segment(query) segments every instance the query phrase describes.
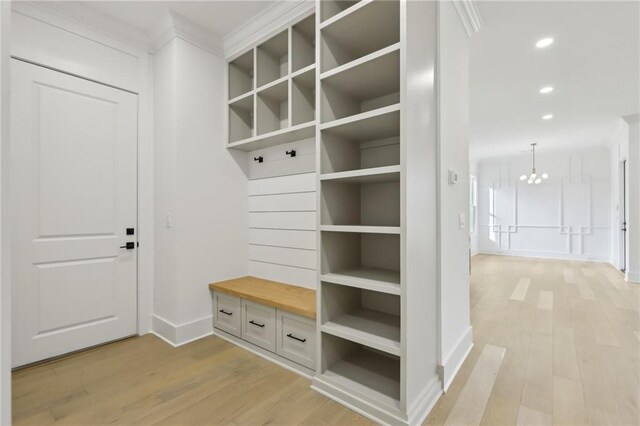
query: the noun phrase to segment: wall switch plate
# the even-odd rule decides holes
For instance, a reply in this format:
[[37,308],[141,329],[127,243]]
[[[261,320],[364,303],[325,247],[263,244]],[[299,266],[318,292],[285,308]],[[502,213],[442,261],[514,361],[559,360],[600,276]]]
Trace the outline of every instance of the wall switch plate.
[[464,229],[466,228],[466,218],[464,213],[459,213],[459,229],[463,230]]
[[166,213],[166,228],[168,229],[173,227],[172,214],[170,213]]
[[451,169],[449,169],[448,172],[448,181],[449,185],[454,185],[458,183],[458,173],[455,171]]

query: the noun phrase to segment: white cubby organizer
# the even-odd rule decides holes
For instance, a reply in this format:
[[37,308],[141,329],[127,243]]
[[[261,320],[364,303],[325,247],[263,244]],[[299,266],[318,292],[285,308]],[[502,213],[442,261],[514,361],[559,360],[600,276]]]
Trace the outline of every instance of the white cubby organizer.
[[435,2],[395,0],[317,0],[314,15],[305,16],[229,61],[228,148],[250,151],[314,137],[316,146],[318,266],[317,285],[317,363],[312,388],[380,422],[391,424],[414,424],[421,421],[443,390],[438,374],[437,151],[436,80],[437,22]]
[[315,133],[316,117],[316,75],[315,52],[316,22],[314,14],[306,17],[274,35],[251,49],[233,57],[228,64],[228,99],[227,148],[251,151],[313,137]]
[[318,57],[317,96],[318,124],[316,132],[318,180],[319,284],[318,310],[319,316],[317,372],[312,385],[315,389],[383,423],[413,424],[422,419],[441,391],[437,370],[436,167],[435,93],[433,75],[436,47],[436,3],[394,0],[328,1],[318,2],[317,31]]

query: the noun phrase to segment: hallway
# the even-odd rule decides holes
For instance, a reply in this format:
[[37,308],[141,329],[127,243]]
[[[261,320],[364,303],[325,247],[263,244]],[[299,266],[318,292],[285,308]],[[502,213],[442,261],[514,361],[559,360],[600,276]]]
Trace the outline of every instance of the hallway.
[[[474,257],[471,290],[471,310],[475,345],[446,395],[442,397],[427,419],[427,424],[639,424],[639,331],[640,287],[624,282],[621,274],[607,264],[479,255]],[[148,334],[49,363],[17,371],[14,375],[14,423],[19,424],[99,424],[108,423],[131,424],[361,424],[367,420],[309,389],[307,380],[213,336],[175,349]]]

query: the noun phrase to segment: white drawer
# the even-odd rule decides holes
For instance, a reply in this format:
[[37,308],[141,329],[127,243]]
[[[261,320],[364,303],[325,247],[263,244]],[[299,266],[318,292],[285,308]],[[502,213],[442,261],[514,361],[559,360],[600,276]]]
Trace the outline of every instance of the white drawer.
[[242,309],[243,315],[242,328],[242,338],[247,341],[272,352],[276,352],[276,309],[274,308],[255,303],[242,299]]
[[290,360],[305,366],[311,369],[315,369],[316,345],[316,328],[315,321],[308,318],[303,317],[278,309],[277,312],[278,332],[277,339],[277,354]]
[[241,337],[241,317],[242,313],[241,304],[241,298],[218,292],[214,292],[214,327],[227,332],[237,337]]

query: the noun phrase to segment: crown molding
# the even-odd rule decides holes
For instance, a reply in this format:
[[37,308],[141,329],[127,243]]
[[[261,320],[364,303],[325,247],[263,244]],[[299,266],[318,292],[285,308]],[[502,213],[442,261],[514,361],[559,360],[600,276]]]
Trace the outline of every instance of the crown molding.
[[183,16],[170,10],[168,17],[157,25],[153,33],[152,41],[150,44],[150,52],[155,53],[174,38],[180,38],[209,52],[218,56],[223,57],[223,45],[221,39],[208,30],[194,23]]
[[640,114],[630,114],[632,115],[627,115],[622,117],[622,118],[628,125],[632,125],[636,124],[640,122]]
[[482,26],[482,21],[481,16],[474,0],[452,0],[455,9],[468,36],[470,37],[479,32]]
[[280,0],[270,6],[224,38],[223,43],[224,57],[229,58],[240,52],[248,47],[256,44],[261,40],[275,34],[293,22],[303,17],[312,13],[315,9],[315,0]]

